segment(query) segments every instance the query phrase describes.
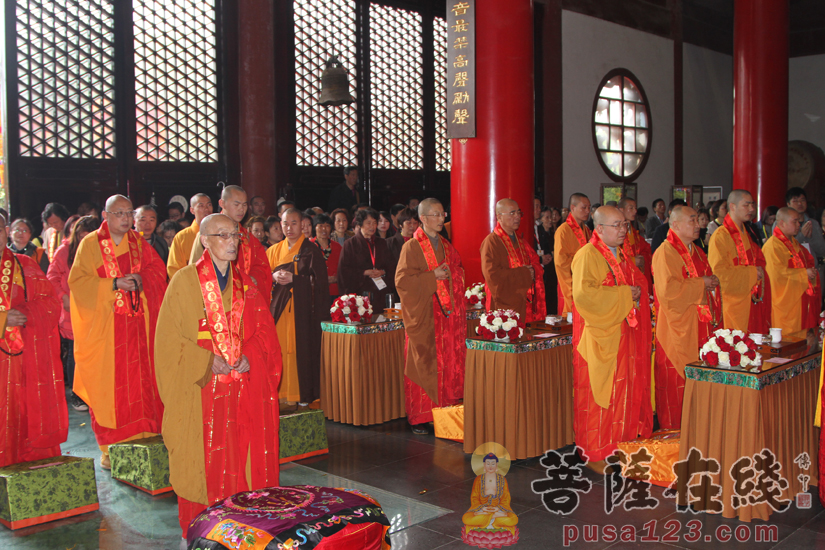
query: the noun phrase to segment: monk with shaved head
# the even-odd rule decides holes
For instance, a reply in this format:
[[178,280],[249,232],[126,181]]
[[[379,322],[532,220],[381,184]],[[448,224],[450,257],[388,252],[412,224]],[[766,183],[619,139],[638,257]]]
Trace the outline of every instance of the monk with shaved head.
[[109,469],[108,445],[123,441],[158,434],[161,427],[162,405],[156,389],[153,357],[154,335],[158,312],[166,289],[166,268],[155,250],[138,233],[131,229],[134,214],[131,200],[121,195],[114,195],[107,200],[100,228],[88,234],[79,245],[68,279],[76,367],[73,391],[91,408],[91,425],[102,452],[101,466]]
[[557,292],[558,294],[559,314],[565,314],[572,311],[572,261],[575,254],[591,239],[591,232],[586,223],[590,216],[591,205],[587,196],[580,193],[575,193],[570,196],[569,207],[570,212],[565,221],[555,230],[554,261],[558,282]]
[[240,246],[238,225],[231,217],[214,213],[202,219],[200,240],[205,251],[195,264],[183,267],[171,281],[160,311],[156,344],[157,386],[165,406],[163,428],[164,441],[169,451],[170,481],[178,497],[179,519],[184,537],[192,519],[212,503],[238,492],[278,485],[279,465],[279,424],[277,392],[281,374],[281,360],[278,336],[270,313],[268,298],[261,295],[249,277],[235,262]]
[[745,225],[755,217],[755,203],[751,194],[744,190],[733,190],[728,197],[728,213],[725,217],[721,226],[711,236],[708,249],[708,258],[712,271],[719,279],[722,298],[723,316],[723,328],[766,334],[770,328],[771,300],[770,280],[764,270],[765,258],[761,250],[751,237]]
[[495,205],[495,210],[497,222],[493,232],[482,241],[480,250],[482,271],[487,287],[487,310],[512,309],[518,313],[522,325],[535,320],[544,320],[546,315],[545,290],[543,280],[543,268],[539,259],[533,248],[525,243],[517,233],[520,227],[522,214],[518,204],[513,199],[502,199]]
[[577,252],[572,263],[572,288],[574,323],[573,339],[574,391],[574,439],[590,462],[589,466],[598,472],[604,468],[604,459],[615,451],[619,442],[632,440],[639,436],[649,437],[653,425],[650,389],[651,326],[647,280],[635,264],[635,259],[626,257],[622,249],[627,233],[628,224],[623,213],[615,207],[603,206],[594,213],[594,231],[590,241]]
[[169,250],[169,255],[167,265],[167,272],[170,280],[177,271],[188,265],[192,249],[196,242],[199,229],[199,225],[205,217],[213,213],[213,205],[210,197],[203,193],[197,193],[190,198],[190,212],[195,218],[193,223],[188,227],[182,230],[176,234]]
[[698,214],[695,210],[687,206],[675,206],[669,217],[669,231],[666,239],[657,249],[653,256],[653,268],[656,274],[655,291],[657,314],[655,369],[656,413],[661,428],[678,430],[681,425],[681,415],[685,383],[684,369],[687,364],[698,361],[700,348],[718,327],[722,326],[722,316],[718,278],[712,274],[707,258],[703,252],[694,242],[699,234]]
[[811,253],[796,240],[795,235],[799,233],[803,215],[789,207],[782,207],[777,213],[773,234],[765,243],[762,250],[766,261],[766,271],[772,283],[772,296],[771,327],[782,328],[785,334],[816,327],[819,321],[819,315],[821,308],[821,287],[815,261]]

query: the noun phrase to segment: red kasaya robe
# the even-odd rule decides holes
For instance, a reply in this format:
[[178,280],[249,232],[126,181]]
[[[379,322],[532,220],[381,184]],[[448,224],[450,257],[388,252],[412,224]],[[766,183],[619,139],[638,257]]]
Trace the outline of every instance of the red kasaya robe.
[[[154,338],[157,316],[166,288],[166,268],[155,250],[139,234],[129,231],[137,241],[143,290],[138,297],[143,307],[139,313],[116,313],[115,306],[116,293],[112,290],[113,278],[105,270],[98,235],[100,229],[91,233],[81,242],[69,275],[72,325],[75,339],[74,350],[76,365],[74,392],[90,406],[91,424],[99,445],[104,446],[126,440],[144,433],[160,433],[163,409],[155,383],[154,360]],[[116,260],[122,274],[130,274],[131,268],[127,233],[115,250]],[[127,308],[138,305],[129,301],[127,292]]]
[[[601,461],[613,453],[619,442],[632,440],[639,436],[649,437],[653,424],[650,391],[651,325],[647,280],[631,260],[618,250],[618,275],[612,271],[604,255],[597,247],[601,240],[595,232],[590,241],[574,257],[572,267],[574,328],[573,333],[574,398],[574,438],[590,461]],[[641,286],[641,302],[632,302],[630,286]]]
[[[408,422],[414,425],[433,421],[432,407],[443,407],[456,404],[463,399],[466,349],[465,338],[466,332],[465,285],[464,272],[458,252],[447,240],[439,236],[438,250],[433,250],[423,229],[418,228],[414,237],[405,243],[401,250],[395,277],[395,285],[400,297],[406,334],[405,349],[405,405]],[[451,277],[440,284],[432,271],[444,262],[446,250]]]
[[[68,419],[57,325],[63,307],[51,283],[33,260],[23,254],[15,255],[10,252],[6,258],[16,258],[11,289],[11,308],[27,316],[26,324],[20,330],[23,345],[21,355],[11,356],[0,350],[0,451],[0,467],[21,462],[36,460],[61,455],[60,444],[66,441],[68,429]],[[1,350],[9,351],[9,343],[5,335],[0,341]],[[7,313],[1,312],[0,321],[5,326]]]
[[272,274],[266,254],[266,249],[257,238],[256,238],[245,228],[239,225],[239,231],[241,234],[241,238],[238,251],[237,264],[242,271],[253,278],[261,295],[266,298],[267,303],[272,290]]
[[644,264],[642,271],[647,279],[649,288],[653,288],[652,265],[652,254],[651,247],[637,229],[632,224],[629,229],[623,245],[624,252],[629,258],[633,258],[635,263],[635,256],[642,256]]

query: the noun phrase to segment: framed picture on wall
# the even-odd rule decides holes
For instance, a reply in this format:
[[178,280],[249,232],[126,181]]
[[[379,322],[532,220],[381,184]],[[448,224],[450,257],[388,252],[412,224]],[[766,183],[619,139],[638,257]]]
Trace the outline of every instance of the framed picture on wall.
[[709,208],[709,205],[716,201],[722,199],[723,190],[721,186],[711,186],[707,187],[703,187],[703,201],[706,207]]
[[685,201],[687,205],[695,208],[697,203],[703,202],[703,197],[704,195],[702,186],[672,186],[671,191],[671,201],[675,199],[681,199]]
[[612,201],[618,203],[621,199],[626,197],[637,201],[637,183],[609,183],[607,184],[601,184],[601,200],[600,204],[604,205]]

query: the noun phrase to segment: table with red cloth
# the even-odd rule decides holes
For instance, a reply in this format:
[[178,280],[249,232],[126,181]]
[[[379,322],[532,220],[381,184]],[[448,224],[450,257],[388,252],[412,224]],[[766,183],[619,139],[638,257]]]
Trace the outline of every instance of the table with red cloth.
[[[730,471],[741,458],[748,457],[752,460],[765,449],[771,452],[781,466],[780,474],[789,485],[777,495],[780,500],[791,500],[791,508],[796,506],[794,499],[802,490],[801,474],[809,476],[808,485],[815,486],[818,481],[818,431],[814,425],[820,372],[821,352],[804,351],[791,357],[791,361],[783,364],[763,363],[761,372],[753,373],[738,369],[713,368],[697,362],[686,367],[679,461],[686,460],[692,447],[700,451],[703,459],[711,458],[719,462],[719,473],[710,475],[710,483],[721,486],[721,494],[716,497],[723,504],[722,516],[748,522],[755,518],[766,521],[774,510],[767,502],[745,503],[736,509],[731,498],[737,496],[736,483]],[[708,493],[696,486],[698,501],[693,508],[707,510],[711,500]],[[738,482],[743,483],[759,479],[760,469],[756,468],[756,478],[746,469],[735,468]],[[694,477],[690,484],[697,484],[702,466],[697,461],[689,461],[686,472]],[[811,466],[804,471],[795,459],[807,452]]]
[[524,337],[514,342],[500,342],[474,338],[466,338],[467,351],[464,404],[464,452],[471,453],[482,443],[493,442],[503,445],[514,460],[544,455],[544,451],[561,448],[573,442],[573,389],[572,336],[568,334],[551,337],[536,337],[551,331],[526,329]]
[[327,419],[348,424],[367,425],[382,423],[406,416],[404,388],[404,355],[405,335],[403,322],[399,320],[390,320],[380,323],[354,324],[322,322],[321,393],[321,406]]

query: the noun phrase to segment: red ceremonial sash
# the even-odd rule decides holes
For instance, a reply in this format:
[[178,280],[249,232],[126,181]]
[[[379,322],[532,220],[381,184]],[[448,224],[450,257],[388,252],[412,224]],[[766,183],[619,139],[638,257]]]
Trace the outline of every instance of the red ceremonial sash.
[[[428,270],[432,271],[440,266],[437,260],[435,251],[429,238],[422,228],[420,227],[415,231],[414,236],[422,248],[427,265]],[[448,279],[436,280],[438,301],[445,316],[449,316],[452,311],[452,300],[449,277]],[[450,259],[449,255],[451,253],[440,235],[437,236],[445,254],[444,262],[449,264]]]
[[[103,222],[97,232],[98,241],[103,261],[103,271],[107,278],[120,278],[124,276],[121,270],[115,254],[115,245],[110,233],[107,220]],[[143,308],[140,296],[140,291],[124,291],[117,288],[115,295],[114,314],[137,316],[143,315]],[[130,274],[139,273],[142,261],[139,241],[140,237],[133,230],[129,230],[125,236],[127,240],[129,249]],[[127,304],[127,292],[131,304]]]
[[[667,240],[675,249],[679,254],[685,266],[686,278],[699,278],[701,275],[696,267],[692,257],[688,249],[681,239],[671,230],[668,231]],[[715,303],[712,298],[706,290],[708,305],[697,305],[698,314],[700,322],[713,322],[713,317],[710,306]],[[718,320],[718,312],[716,317]]]
[[[798,253],[794,248],[791,242],[778,227],[774,227],[773,236],[777,238],[787,248],[791,255],[791,259],[789,265],[792,268],[803,268],[814,267],[811,265],[807,265],[806,259],[802,251],[801,245]],[[805,293],[810,296],[814,296],[814,290],[815,286],[809,278],[808,283],[808,288]],[[818,277],[817,279],[817,286],[818,284]]]
[[[532,265],[528,255],[522,244],[521,239],[516,236],[516,242],[518,245],[518,251],[513,245],[512,239],[503,229],[498,221],[493,231],[503,242],[508,255],[509,267],[514,268]],[[527,303],[532,303],[534,292],[534,286],[527,291]],[[526,319],[522,321],[526,323]]]
[[[0,266],[2,269],[2,276],[0,276],[0,311],[7,311],[11,310],[12,289],[13,288],[16,265],[17,262],[12,251],[7,247],[5,247],[0,260]],[[11,355],[19,355],[22,351],[24,344],[20,327],[6,327],[5,331],[2,337],[7,343],[8,353]],[[24,276],[22,272],[20,276]]]
[[[750,241],[751,246],[749,250],[745,250],[742,237],[738,228],[728,214],[723,221],[723,225],[727,228],[734,242],[737,253],[737,257],[734,261],[734,265],[741,266],[757,266],[756,257],[756,253],[753,251],[756,244]],[[752,288],[752,302],[757,303],[762,301],[760,294],[760,288],[764,282],[760,281]],[[750,239],[750,234],[746,237]]]
[[[602,241],[597,232],[593,232],[590,242],[602,255],[608,264],[613,275],[616,286],[631,286],[634,281],[629,282],[617,259],[607,245]],[[628,314],[626,319],[630,327],[636,327],[638,323],[636,316],[637,311],[635,306]],[[624,254],[624,251],[619,248],[618,253]]]
[[635,258],[639,253],[637,246],[638,239],[637,234],[637,230],[631,225],[628,230],[627,234],[622,246],[622,250],[627,258]]
[[238,227],[240,235],[239,254],[243,261],[243,269],[246,274],[250,274],[250,272],[252,261],[251,257],[252,253],[252,249],[251,247],[249,233],[247,229],[239,225]]
[[589,232],[589,228],[586,227],[583,229],[572,215],[573,214],[568,214],[566,222],[571,228],[579,243],[579,246],[582,247],[587,244],[589,236],[587,233]]
[[[239,269],[234,262],[230,262],[230,268],[232,272],[232,297],[229,317],[224,310],[220,287],[212,260],[207,249],[196,263],[197,272],[207,318],[201,322],[208,330],[211,337],[211,345],[207,339],[199,338],[198,344],[222,357],[230,367],[235,365],[242,356],[243,328],[242,319],[245,299],[243,285]],[[239,379],[242,375],[233,369],[231,373],[232,378]],[[223,382],[228,382],[227,375],[222,375],[218,378]]]

